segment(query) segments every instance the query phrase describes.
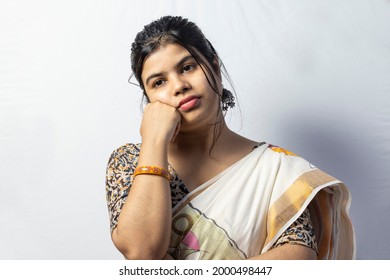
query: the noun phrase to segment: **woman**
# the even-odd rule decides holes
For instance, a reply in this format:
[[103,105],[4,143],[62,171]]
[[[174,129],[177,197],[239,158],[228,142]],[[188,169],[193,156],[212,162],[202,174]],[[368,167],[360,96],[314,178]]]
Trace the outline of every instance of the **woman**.
[[275,146],[250,140],[231,131],[225,124],[224,111],[234,106],[234,98],[230,91],[223,88],[221,73],[222,63],[213,47],[195,24],[183,18],[167,16],[148,24],[136,37],[132,47],[131,61],[133,73],[138,81],[147,101],[140,129],[142,144],[126,144],[113,152],[108,164],[106,187],[111,226],[112,241],[126,259],[341,259],[354,259],[354,233],[348,214],[350,201],[348,189],[339,181],[324,173],[293,153]]

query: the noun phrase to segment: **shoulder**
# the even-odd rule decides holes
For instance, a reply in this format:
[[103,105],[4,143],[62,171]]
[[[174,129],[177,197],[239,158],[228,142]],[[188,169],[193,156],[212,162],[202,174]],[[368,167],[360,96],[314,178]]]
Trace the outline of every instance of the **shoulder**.
[[141,144],[140,143],[136,144],[131,143],[127,143],[115,149],[111,154],[110,159],[115,158],[120,158],[124,156],[136,156],[138,157],[140,152],[141,146]]
[[130,163],[138,159],[139,153],[140,153],[141,145],[140,143],[136,144],[131,143],[127,143],[117,148],[111,153],[108,164],[109,165],[121,163],[123,164],[128,163]]
[[140,151],[141,145],[140,143],[136,144],[131,143],[127,143],[117,148],[112,152],[111,156],[115,156],[115,157],[124,155],[125,154],[129,154],[138,156]]
[[266,159],[278,165],[280,170],[281,167],[285,170],[295,171],[298,173],[300,173],[318,168],[312,164],[308,161],[295,153],[285,148],[275,145],[267,143],[267,147],[264,152],[264,155]]
[[264,161],[274,171],[276,176],[280,178],[284,178],[284,181],[294,182],[298,180],[300,183],[304,182],[305,186],[311,186],[315,188],[319,186],[324,186],[336,183],[341,183],[341,181],[329,174],[325,172],[304,158],[284,148],[273,145],[268,145],[265,152]]
[[271,153],[272,155],[277,156],[283,156],[287,155],[288,156],[292,156],[297,157],[297,154],[294,153],[286,149],[279,146],[267,143],[266,142],[267,148]]

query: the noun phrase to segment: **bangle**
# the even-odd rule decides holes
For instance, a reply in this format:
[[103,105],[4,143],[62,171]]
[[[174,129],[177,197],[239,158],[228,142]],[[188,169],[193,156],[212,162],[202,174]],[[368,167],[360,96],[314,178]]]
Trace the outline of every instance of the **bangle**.
[[147,174],[151,175],[155,175],[163,177],[170,181],[171,177],[169,172],[166,170],[160,167],[156,166],[139,166],[135,169],[134,173],[134,177],[136,177],[138,175]]

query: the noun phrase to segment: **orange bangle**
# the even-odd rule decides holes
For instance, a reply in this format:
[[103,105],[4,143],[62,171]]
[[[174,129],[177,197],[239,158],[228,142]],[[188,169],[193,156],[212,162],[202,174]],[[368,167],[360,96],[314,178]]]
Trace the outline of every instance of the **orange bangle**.
[[134,173],[134,177],[138,175],[146,174],[151,175],[155,175],[163,177],[170,181],[171,177],[169,172],[166,170],[160,167],[156,166],[139,166],[135,169]]

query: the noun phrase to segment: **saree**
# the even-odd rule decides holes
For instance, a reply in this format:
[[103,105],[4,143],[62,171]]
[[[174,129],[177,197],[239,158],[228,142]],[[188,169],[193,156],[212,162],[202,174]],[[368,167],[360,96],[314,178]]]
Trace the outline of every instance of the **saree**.
[[172,229],[168,254],[175,259],[196,259],[200,260],[213,259],[246,259],[264,253],[269,250],[278,238],[301,214],[308,207],[314,225],[318,249],[317,259],[355,259],[355,236],[349,213],[351,198],[347,187],[340,181],[320,170],[302,158],[282,148],[270,145],[262,145],[216,176],[189,193],[173,208]]

